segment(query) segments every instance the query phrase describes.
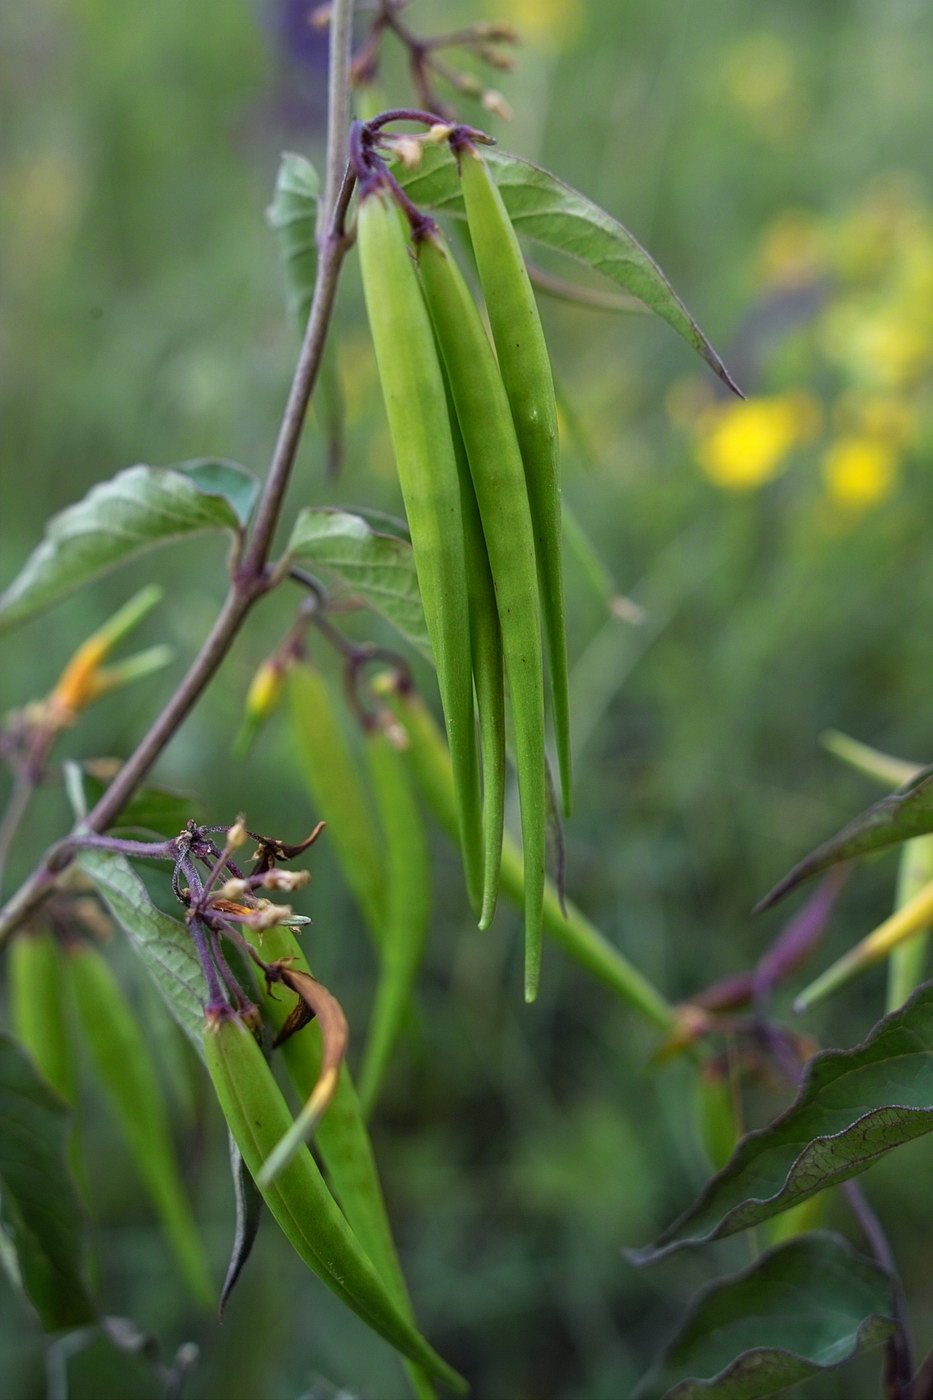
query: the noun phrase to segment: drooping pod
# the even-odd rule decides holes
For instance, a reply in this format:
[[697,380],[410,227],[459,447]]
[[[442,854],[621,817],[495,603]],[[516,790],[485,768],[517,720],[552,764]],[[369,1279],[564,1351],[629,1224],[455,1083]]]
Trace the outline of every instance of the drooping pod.
[[468,598],[459,484],[442,374],[429,318],[422,298],[397,207],[388,191],[377,181],[362,191],[358,219],[358,240],[365,298],[413,549],[425,619],[431,640],[454,770],[466,881],[471,903],[479,910],[482,886],[480,787],[473,706]]
[[506,775],[506,746],[502,639],[496,604],[496,597],[478,505],[454,405],[450,403],[453,437],[461,484],[461,504],[467,568],[473,677],[480,732],[484,861],[483,895],[479,923],[480,930],[488,928],[494,915],[499,887],[503,836]]
[[106,959],[89,942],[71,943],[65,953],[81,1031],[104,1094],[110,1104],[141,1179],[163,1223],[168,1239],[192,1295],[206,1306],[212,1301],[212,1286],[193,1215],[176,1160],[166,1104],[146,1040]]
[[62,945],[48,929],[33,930],[27,929],[14,940],[9,952],[9,1008],[13,1030],[26,1047],[43,1077],[70,1106],[74,1106],[77,1096],[77,1059],[64,995],[66,972]]
[[518,240],[496,183],[481,155],[467,139],[456,146],[469,231],[500,368],[522,454],[536,546],[536,560],[550,672],[555,733],[565,814],[571,814],[571,776],[568,677],[561,546],[561,500],[557,411],[552,372],[537,305]]
[[[440,1358],[403,1313],[380,1278],[326,1186],[310,1152],[305,1147],[262,1192],[266,1205],[299,1256],[346,1305],[401,1353],[462,1394],[465,1387],[461,1377]],[[207,1014],[204,1041],[205,1060],[225,1117],[250,1174],[256,1179],[268,1154],[291,1126],[291,1114],[261,1050],[244,1021],[224,1007]]]
[[[413,1322],[413,1310],[394,1241],[370,1138],[350,1070],[344,1061],[333,1099],[315,1131],[315,1145],[331,1188],[349,1224],[400,1310]],[[319,1079],[323,1056],[322,1036],[316,1021],[285,1040],[276,1053],[282,1055],[296,1092],[303,1097]],[[266,960],[288,960],[294,969],[309,975],[311,970],[293,930],[278,925],[260,935],[246,928],[245,935]],[[263,1018],[277,1033],[282,1030],[290,1010],[279,989],[259,989]],[[421,1366],[405,1362],[417,1400],[433,1400],[436,1390]],[[453,830],[456,837],[457,826],[449,764],[448,775]]]
[[[430,909],[430,865],[426,834],[407,766],[393,735],[377,727],[367,736],[366,745],[373,790],[378,804],[386,852],[387,912],[380,952],[380,970],[359,1079],[360,1101],[367,1117],[376,1102],[412,997],[427,941]],[[407,736],[399,730],[400,742],[407,744]]]
[[501,375],[474,301],[448,246],[436,226],[427,221],[418,238],[417,249],[425,295],[443,357],[470,468],[494,585],[513,717],[525,870],[525,996],[530,1001],[536,996],[540,967],[548,799],[545,769],[543,669],[534,534],[520,449]]
[[290,703],[292,731],[301,779],[305,782],[318,809],[316,813],[328,823],[327,842],[333,848],[346,883],[363,916],[374,942],[379,945],[385,918],[385,885],[384,860],[371,809],[356,762],[338,721],[324,675],[304,661],[289,668],[286,682]]

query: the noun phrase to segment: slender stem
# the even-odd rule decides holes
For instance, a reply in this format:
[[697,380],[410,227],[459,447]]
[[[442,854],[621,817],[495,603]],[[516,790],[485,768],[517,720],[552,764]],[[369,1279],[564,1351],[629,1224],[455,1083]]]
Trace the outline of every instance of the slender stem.
[[341,185],[346,158],[346,138],[350,123],[350,77],[354,0],[334,0],[330,18],[328,111],[327,142],[323,210],[325,225],[332,219]]
[[340,268],[349,245],[344,229],[344,221],[355,178],[346,167],[323,244],[322,251],[306,333],[257,514],[255,527],[242,572],[248,577],[258,578],[264,569],[300,440],[308,404],[319,370],[334,302]]
[[210,932],[200,918],[196,917],[191,920],[192,940],[206,980],[208,992],[208,1006],[214,1008],[228,1005],[217,970],[210,944]]

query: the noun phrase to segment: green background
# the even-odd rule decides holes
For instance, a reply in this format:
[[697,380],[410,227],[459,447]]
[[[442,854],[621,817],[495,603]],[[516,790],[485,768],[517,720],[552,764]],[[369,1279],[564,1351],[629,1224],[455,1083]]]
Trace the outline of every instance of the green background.
[[[928,761],[933,596],[930,355],[894,394],[911,423],[890,490],[863,512],[847,510],[827,492],[820,457],[837,434],[841,397],[875,393],[870,371],[834,356],[829,312],[849,295],[857,315],[901,314],[891,267],[898,258],[932,259],[928,176],[933,15],[921,2],[632,0],[628,4],[552,2],[486,10],[531,26],[514,75],[491,75],[517,113],[510,129],[467,102],[462,116],[494,129],[504,147],[541,162],[623,220],[655,256],[749,394],[805,390],[823,405],[822,429],[760,490],[725,491],[705,477],[678,405],[717,395],[712,377],[661,323],[549,302],[543,308],[558,379],[579,431],[566,433],[565,493],[619,589],[646,610],[640,626],[612,617],[572,556],[566,563],[579,740],[575,815],[566,828],[568,893],[673,1000],[755,960],[786,914],[750,919],[750,906],[793,861],[875,797],[872,787],[821,753],[818,736],[829,725],[908,758]],[[274,239],[263,221],[281,149],[320,156],[325,57],[299,6],[41,0],[0,16],[0,204],[3,583],[16,573],[50,515],[123,466],[218,454],[264,471],[296,354]],[[745,1238],[638,1273],[620,1251],[649,1239],[691,1200],[707,1174],[687,1067],[648,1068],[653,1033],[553,949],[537,1005],[522,1006],[518,918],[505,907],[486,936],[471,928],[451,851],[437,838],[436,913],[418,1013],[373,1126],[376,1148],[422,1327],[486,1400],[610,1400],[628,1393],[701,1283],[749,1262]],[[203,1351],[188,1391],[192,1399],[402,1394],[393,1358],[308,1275],[269,1225],[220,1329],[188,1308],[112,1123],[89,1081],[85,1098],[86,1191],[105,1306],[157,1334],[169,1354],[190,1339]],[[72,649],[145,580],[164,581],[167,598],[136,636],[177,649],[173,668],[94,707],[61,745],[60,756],[124,755],[164,701],[212,619],[224,589],[222,542],[198,539],[131,565],[6,638],[0,705],[12,708],[47,693]],[[296,598],[283,590],[255,611],[216,685],[159,765],[159,777],[191,791],[213,823],[245,810],[253,827],[298,840],[318,816],[296,782],[286,724],[274,721],[244,762],[229,757],[251,673],[287,628]],[[339,481],[325,480],[323,436],[309,428],[288,504],[400,505],[351,256],[334,323],[348,408],[346,465]],[[216,1277],[221,1278],[233,1224],[223,1134],[205,1082],[175,1043],[135,964],[120,947],[112,954],[164,1063],[183,1158]],[[359,1048],[374,976],[368,945],[324,841],[313,853],[309,941],[316,970],[346,1006]],[[901,1259],[920,1336],[929,1343],[929,1143],[920,1142],[876,1169],[867,1186]],[[29,1313],[3,1282],[0,1358],[8,1400],[43,1394],[43,1341]],[[896,863],[890,855],[851,879],[817,965],[868,932],[891,908]],[[761,271],[770,229],[796,210],[817,230],[824,259],[799,302]],[[857,242],[865,209],[893,188],[912,210],[907,253],[895,241],[869,277],[848,283],[839,240]],[[96,1341],[69,1362],[69,1397],[157,1395],[150,1373]],[[823,1044],[855,1044],[884,1008],[879,972],[805,1020]],[[11,860],[10,881],[25,875],[67,818],[53,786],[38,797]],[[876,1390],[877,1357],[801,1392],[825,1399]],[[476,12],[461,4],[410,9],[414,26],[467,23]],[[388,43],[381,87],[389,103],[408,99],[405,73]],[[758,1086],[755,1121],[783,1105],[784,1090]],[[349,631],[386,638],[369,619],[354,616]]]

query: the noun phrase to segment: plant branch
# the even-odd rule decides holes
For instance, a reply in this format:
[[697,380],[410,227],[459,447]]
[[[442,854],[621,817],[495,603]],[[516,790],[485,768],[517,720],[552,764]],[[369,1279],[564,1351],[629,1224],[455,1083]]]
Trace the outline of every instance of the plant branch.
[[[77,826],[74,832],[101,832],[114,820],[217,672],[251,607],[273,585],[267,574],[268,555],[297,452],[308,404],[320,367],[342,262],[349,246],[343,223],[355,180],[347,168],[339,185],[322,243],[321,255],[307,328],[256,515],[256,521],[244,561],[234,571],[231,587],[210,633],[176,691],[95,807]],[[0,913],[0,948],[40,905],[53,890],[57,874],[70,860],[72,855],[57,844]],[[346,129],[328,132],[328,157],[338,161],[346,139]],[[352,0],[338,0],[334,13],[343,12],[342,23],[349,24]],[[348,84],[348,71],[332,75],[332,83],[345,90]]]
[[350,124],[350,72],[352,57],[352,33],[354,0],[335,0],[330,16],[328,114],[324,193],[322,212],[325,227],[332,219],[340,190],[346,159],[346,137]]
[[249,579],[259,579],[263,572],[302,433],[308,404],[320,366],[333,307],[340,268],[350,243],[343,226],[355,180],[347,166],[344,173],[324,239],[308,323],[302,348],[258,510],[254,530],[241,573]]

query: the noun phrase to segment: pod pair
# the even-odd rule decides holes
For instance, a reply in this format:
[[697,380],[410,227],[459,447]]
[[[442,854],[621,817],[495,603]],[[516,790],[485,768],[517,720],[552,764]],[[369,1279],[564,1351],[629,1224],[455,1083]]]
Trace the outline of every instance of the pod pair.
[[[380,1277],[330,1193],[308,1149],[303,1149],[271,1183],[261,1188],[263,1200],[299,1256],[343,1302],[406,1357],[462,1394],[464,1382],[424,1340]],[[251,1176],[256,1180],[269,1153],[292,1126],[290,1110],[250,1029],[235,1013],[221,1008],[207,1016],[204,1044],[206,1064],[229,1127]]]
[[[486,647],[495,648],[489,619],[490,599],[480,571],[488,567],[513,723],[525,870],[525,996],[531,1001],[536,994],[540,970],[548,799],[544,739],[544,677],[534,533],[522,457],[502,376],[472,296],[447,243],[435,225],[427,222],[419,231],[416,246],[422,284],[443,361],[470,476],[463,493],[474,497],[488,566],[477,542],[471,549],[475,591],[474,630],[485,617]],[[504,729],[491,693],[483,710],[487,759],[499,765],[498,772],[487,772],[487,835],[495,821],[499,833],[505,772],[498,756]],[[481,651],[474,658],[474,670],[488,674]]]
[[[368,1130],[350,1070],[344,1061],[332,1101],[315,1131],[315,1149],[323,1164],[331,1188],[349,1224],[400,1310],[413,1321],[411,1302],[394,1241]],[[319,1080],[323,1059],[321,1028],[314,1022],[284,1041],[279,1050],[297,1093],[304,1099]],[[247,930],[247,936],[265,959],[289,960],[294,970],[311,973],[300,943],[291,929],[279,926],[259,936]],[[260,988],[263,1018],[275,1032],[281,1031],[289,1013],[288,1003],[278,990],[274,995]],[[436,1390],[422,1367],[407,1362],[412,1389],[419,1400],[433,1400]]]
[[468,588],[459,479],[442,374],[427,313],[396,204],[387,187],[379,180],[369,183],[361,195],[357,228],[364,293],[411,539],[425,619],[431,641],[454,773],[466,882],[472,905],[479,909],[483,880],[480,785],[473,704]]
[[565,815],[570,815],[572,779],[570,749],[569,694],[561,544],[561,502],[557,408],[549,356],[533,291],[517,236],[495,181],[476,147],[465,137],[455,143],[470,236],[500,370],[520,448],[535,539],[535,555],[550,675],[555,735]]

